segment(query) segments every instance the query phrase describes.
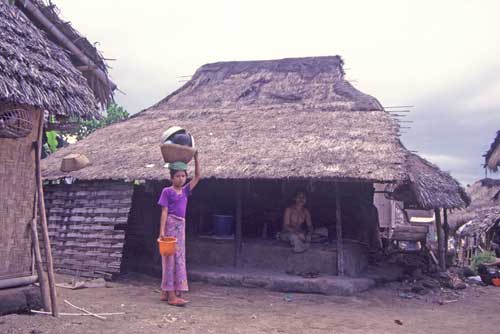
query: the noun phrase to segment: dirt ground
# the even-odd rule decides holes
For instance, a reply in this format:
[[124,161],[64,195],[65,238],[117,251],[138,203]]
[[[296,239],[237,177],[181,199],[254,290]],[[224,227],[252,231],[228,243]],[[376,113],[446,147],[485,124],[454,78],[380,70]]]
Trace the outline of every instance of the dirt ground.
[[[475,333],[495,334],[500,333],[499,305],[500,301],[500,287],[471,287],[458,293],[451,291],[409,299],[401,298],[401,293],[393,286],[385,286],[351,297],[344,297],[280,293],[259,289],[216,287],[202,283],[191,283],[191,291],[185,296],[191,303],[183,308],[176,308],[159,301],[159,280],[146,276],[133,275],[110,284],[109,288],[93,288],[74,290],[58,288],[60,312],[80,312],[63,303],[63,299],[94,312],[125,312],[125,315],[114,315],[102,320],[88,316],[61,316],[57,319],[46,315],[9,315],[0,317],[0,333],[6,334],[113,333],[309,333],[434,333]],[[442,305],[435,301],[444,299],[459,301]],[[58,282],[68,281],[68,277],[58,276]]]

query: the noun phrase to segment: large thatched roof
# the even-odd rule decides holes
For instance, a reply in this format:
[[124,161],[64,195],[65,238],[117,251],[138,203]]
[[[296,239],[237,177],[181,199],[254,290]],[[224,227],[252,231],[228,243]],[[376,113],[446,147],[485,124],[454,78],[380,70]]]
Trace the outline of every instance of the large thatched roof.
[[486,167],[495,172],[498,171],[498,167],[500,166],[500,130],[499,130],[487,153],[484,155],[485,159],[485,167]]
[[443,208],[449,209],[456,208],[464,208],[470,203],[470,199],[460,184],[449,174],[440,170],[437,166],[417,155],[412,153],[408,153],[404,168],[407,172],[406,178],[403,182],[399,182],[394,186],[389,186],[394,193],[393,195],[395,199],[400,200],[419,208],[428,210],[432,209]]
[[500,219],[500,180],[496,180],[487,178],[477,181],[466,189],[467,192],[471,198],[471,205],[465,210],[454,211],[450,216],[450,225],[455,229],[465,224],[468,224],[461,229],[461,235],[472,235],[475,233],[480,233],[486,231]]
[[[199,147],[204,177],[229,178],[314,178],[390,182],[403,179],[404,151],[398,139],[398,125],[383,109],[376,99],[360,92],[345,80],[340,56],[266,61],[217,63],[202,66],[188,83],[159,103],[126,121],[98,130],[87,138],[56,153],[44,161],[44,176],[53,179],[69,175],[79,179],[163,179],[167,177],[159,149],[161,133],[167,128],[174,125],[182,126],[193,134]],[[59,171],[61,158],[70,153],[83,153],[90,159],[91,165],[81,170],[66,174]]]
[[[32,106],[48,111],[54,115],[75,116],[89,116],[97,114],[96,101],[105,102],[111,98],[112,92],[108,89],[105,94],[102,87],[97,84],[91,84],[89,80],[94,80],[92,75],[82,74],[83,69],[80,62],[76,59],[74,52],[71,52],[55,38],[54,31],[63,30],[61,37],[79,45],[77,50],[72,51],[86,52],[89,58],[95,60],[95,65],[105,70],[105,66],[102,58],[94,47],[68,24],[61,22],[53,5],[45,5],[43,1],[16,1],[15,5],[9,4],[7,0],[0,0],[0,102]],[[50,29],[41,23],[40,18],[46,18],[45,23],[51,25]],[[34,16],[33,12],[41,13],[45,16]],[[88,73],[97,73],[93,71]]]

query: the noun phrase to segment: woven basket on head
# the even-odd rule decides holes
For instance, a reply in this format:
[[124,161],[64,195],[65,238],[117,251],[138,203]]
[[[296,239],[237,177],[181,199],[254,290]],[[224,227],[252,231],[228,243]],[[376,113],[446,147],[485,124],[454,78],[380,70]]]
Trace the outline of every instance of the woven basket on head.
[[194,148],[188,146],[173,144],[164,144],[160,146],[164,161],[169,163],[178,161],[182,162],[187,163],[191,161],[196,151]]
[[30,134],[33,128],[33,113],[27,110],[21,109],[9,109],[0,111],[0,138],[20,138],[25,137]]

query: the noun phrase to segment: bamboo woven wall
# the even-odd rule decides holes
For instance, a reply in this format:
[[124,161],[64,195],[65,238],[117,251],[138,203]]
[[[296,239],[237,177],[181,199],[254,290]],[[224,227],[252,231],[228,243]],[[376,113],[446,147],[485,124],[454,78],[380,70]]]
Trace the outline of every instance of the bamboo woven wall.
[[48,185],[44,187],[48,224],[55,270],[60,273],[86,277],[102,277],[109,278],[120,272],[122,255],[129,212],[132,204],[133,184],[117,181],[109,181],[107,182],[85,182],[73,184],[62,184]]
[[[26,276],[31,274],[31,247],[30,224],[33,214],[34,193],[36,188],[35,169],[35,154],[32,143],[37,140],[37,125],[40,113],[35,110],[29,110],[35,114],[33,129],[28,136],[17,139],[0,138],[0,279]],[[0,111],[11,106],[0,106]]]

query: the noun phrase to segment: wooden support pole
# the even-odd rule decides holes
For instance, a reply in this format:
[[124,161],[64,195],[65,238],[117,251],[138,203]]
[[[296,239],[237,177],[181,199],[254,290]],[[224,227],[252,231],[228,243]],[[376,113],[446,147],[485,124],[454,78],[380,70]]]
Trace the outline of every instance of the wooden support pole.
[[442,226],[441,219],[440,209],[436,209],[434,210],[435,216],[436,230],[438,242],[438,258],[440,270],[444,271],[446,270],[445,251],[444,238]]
[[236,184],[236,224],[235,228],[234,251],[234,266],[236,267],[240,266],[241,262],[242,242],[242,185],[239,179]]
[[445,255],[445,267],[447,267],[446,259],[447,259],[448,252],[449,234],[450,230],[448,222],[447,211],[447,209],[443,209],[443,223],[444,235]]
[[41,156],[41,147],[40,143],[42,142],[41,137],[43,132],[44,116],[41,112],[40,117],[38,130],[39,132],[39,140],[36,146],[37,150],[35,159],[36,163],[36,176],[38,196],[38,203],[42,234],[47,265],[47,269],[51,302],[51,308],[53,317],[58,317],[58,310],[56,296],[55,280],[53,268],[53,263],[50,240],[49,238],[47,221],[45,207],[42,178],[40,162]]
[[342,216],[340,192],[338,182],[335,185],[336,197],[335,195],[336,201],[336,222],[337,256],[337,260],[338,276],[345,276],[344,259],[343,239],[342,234]]

